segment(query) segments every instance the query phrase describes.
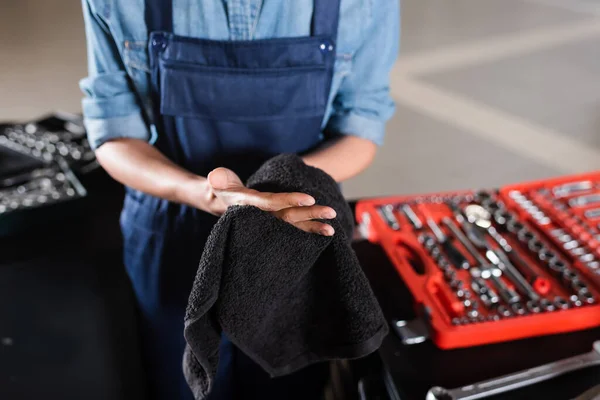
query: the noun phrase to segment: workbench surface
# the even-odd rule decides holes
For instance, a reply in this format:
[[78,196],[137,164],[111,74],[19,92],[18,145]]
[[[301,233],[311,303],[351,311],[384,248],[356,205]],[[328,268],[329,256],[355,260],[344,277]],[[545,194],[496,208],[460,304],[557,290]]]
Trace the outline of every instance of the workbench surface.
[[[30,232],[0,239],[0,386],[0,399],[7,400],[40,398],[55,399],[145,399],[142,366],[135,322],[134,299],[120,259],[120,235],[118,227],[118,215],[122,193],[118,186],[104,182],[92,194],[85,204],[84,213],[65,218],[51,227],[41,226]],[[423,399],[429,387],[436,385],[452,388],[590,351],[593,340],[600,338],[600,329],[465,349],[441,351],[430,342],[405,347],[392,331],[376,356],[388,377],[391,389],[403,400]],[[410,294],[380,248],[367,242],[356,242],[355,249],[388,320],[414,318]],[[600,381],[600,368],[592,368],[493,399],[570,399]]]

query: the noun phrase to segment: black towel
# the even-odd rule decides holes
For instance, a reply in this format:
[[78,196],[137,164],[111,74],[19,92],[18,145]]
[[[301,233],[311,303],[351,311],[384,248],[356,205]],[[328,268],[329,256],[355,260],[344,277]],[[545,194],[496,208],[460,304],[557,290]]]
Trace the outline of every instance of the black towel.
[[335,181],[321,170],[308,166],[296,155],[280,155],[266,162],[248,181],[248,187],[267,192],[302,192],[312,195],[318,204],[336,209],[337,217],[329,223],[336,229],[333,238],[304,232],[266,212],[247,206],[230,207],[213,228],[204,250],[187,308],[184,333],[187,344],[183,362],[184,373],[196,399],[204,399],[210,390],[217,366],[220,336],[223,331],[232,342],[273,377],[289,374],[312,363],[333,359],[358,358],[377,350],[389,329],[350,243],[354,224],[352,213]]

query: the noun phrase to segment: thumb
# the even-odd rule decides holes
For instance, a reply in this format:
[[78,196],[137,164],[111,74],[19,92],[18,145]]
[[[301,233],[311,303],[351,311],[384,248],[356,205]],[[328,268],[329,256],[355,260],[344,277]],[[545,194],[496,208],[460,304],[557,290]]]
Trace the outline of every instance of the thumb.
[[234,172],[229,169],[220,167],[222,168],[217,168],[210,172],[207,177],[209,183],[213,188],[215,190],[229,190],[244,187],[244,185],[238,176]]

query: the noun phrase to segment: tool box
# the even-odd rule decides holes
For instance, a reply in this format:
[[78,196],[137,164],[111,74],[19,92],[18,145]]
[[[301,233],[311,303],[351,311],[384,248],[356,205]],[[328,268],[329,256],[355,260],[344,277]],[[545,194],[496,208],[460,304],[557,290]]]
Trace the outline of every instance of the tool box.
[[360,201],[355,209],[361,232],[372,242],[380,244],[414,296],[416,310],[428,331],[428,335],[438,347],[446,349],[466,347],[536,336],[566,332],[600,326],[600,171],[598,172],[506,186],[501,189],[380,198]]
[[52,221],[62,220],[62,217],[74,214],[73,209],[87,196],[87,191],[79,179],[100,168],[86,138],[83,122],[81,116],[62,113],[56,113],[44,118],[25,123],[0,125],[0,236],[9,235]]

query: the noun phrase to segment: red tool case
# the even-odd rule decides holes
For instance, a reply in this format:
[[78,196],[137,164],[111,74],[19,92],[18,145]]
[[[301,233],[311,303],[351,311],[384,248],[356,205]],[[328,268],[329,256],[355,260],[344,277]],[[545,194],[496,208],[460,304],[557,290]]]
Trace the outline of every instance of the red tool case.
[[[465,347],[578,330],[600,325],[600,176],[599,172],[506,186],[498,190],[390,197],[360,201],[356,208],[357,220],[364,234],[370,241],[381,245],[414,296],[416,309],[427,322],[431,337],[438,347],[446,349]],[[454,225],[467,239],[479,237],[478,241],[470,242],[479,255],[473,255],[449,226]],[[519,286],[505,268],[510,264],[530,285]],[[464,258],[462,267],[451,261],[448,243]],[[408,214],[407,206],[416,215],[417,228]],[[490,232],[495,232],[506,242],[497,242]],[[436,225],[442,232],[439,238],[434,232]],[[494,292],[502,293],[507,296],[494,296]],[[496,255],[502,256],[499,265]]]

